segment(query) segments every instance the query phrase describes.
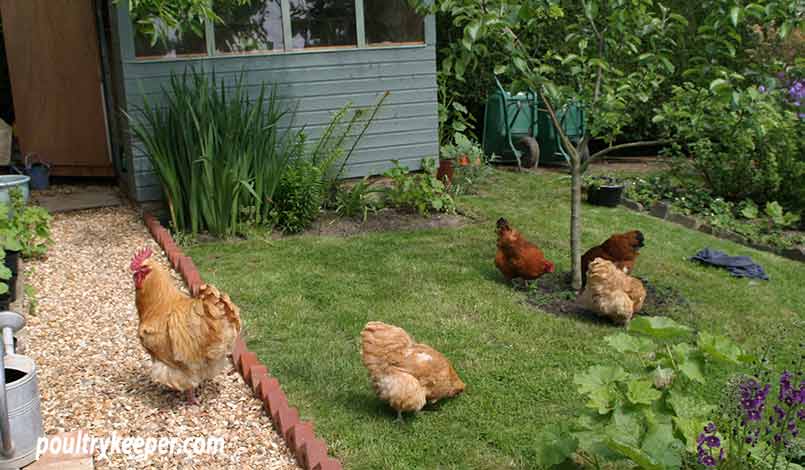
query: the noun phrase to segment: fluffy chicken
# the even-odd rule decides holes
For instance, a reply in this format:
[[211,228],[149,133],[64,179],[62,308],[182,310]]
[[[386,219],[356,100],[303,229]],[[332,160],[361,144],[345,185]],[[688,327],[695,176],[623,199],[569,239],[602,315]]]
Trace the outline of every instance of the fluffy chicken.
[[380,399],[389,403],[398,413],[399,420],[404,412],[418,412],[427,403],[432,403],[444,398],[453,397],[463,392],[465,385],[447,359],[440,353],[427,345],[418,343],[401,328],[380,322],[369,322],[364,328],[361,334],[362,344],[362,360],[369,373],[375,391]]
[[597,314],[609,318],[619,324],[626,324],[641,309],[646,296],[646,291],[641,281],[625,273],[612,262],[601,258],[597,258],[589,264],[588,278],[588,284],[577,300],[580,306]]
[[555,268],[554,263],[546,259],[543,252],[538,247],[524,239],[518,231],[510,226],[504,218],[500,218],[497,222],[497,233],[498,237],[495,264],[508,282],[515,278],[520,278],[526,281],[538,278],[547,272],[554,272]]
[[588,250],[582,257],[582,264],[581,266],[583,283],[586,283],[586,275],[590,264],[594,259],[599,258],[613,262],[617,268],[622,270],[628,274],[632,272],[637,258],[639,254],[639,249],[644,246],[644,237],[642,232],[637,230],[613,235],[603,243]]
[[164,268],[155,260],[150,257],[152,253],[148,248],[136,254],[131,263],[136,291],[136,305],[140,322],[138,332],[141,343],[152,359],[151,377],[155,381],[176,390],[185,392],[190,403],[197,403],[194,390],[204,380],[212,378],[222,371],[227,363],[227,357],[241,328],[239,309],[226,294],[221,293],[212,285],[202,285],[195,299],[181,292]]

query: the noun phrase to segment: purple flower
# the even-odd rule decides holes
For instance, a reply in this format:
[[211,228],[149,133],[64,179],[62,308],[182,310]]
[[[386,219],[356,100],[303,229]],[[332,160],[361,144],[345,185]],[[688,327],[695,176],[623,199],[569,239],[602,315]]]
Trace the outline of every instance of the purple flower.
[[715,459],[710,455],[708,454],[704,454],[706,455],[701,456],[699,460],[699,463],[703,464],[704,466],[711,467],[715,467],[716,465]]
[[719,438],[718,437],[713,435],[714,436],[708,436],[705,441],[705,443],[708,447],[712,448],[716,448],[720,447],[721,443]]
[[760,85],[758,88],[759,92],[764,93],[766,92],[766,87],[764,85]]
[[757,381],[750,379],[739,386],[741,402],[740,403],[745,413],[745,416],[748,421],[760,421],[765,405],[765,401],[770,389],[769,383],[762,387]]
[[709,434],[711,434],[717,431],[717,428],[715,424],[711,422],[705,426],[704,431]]

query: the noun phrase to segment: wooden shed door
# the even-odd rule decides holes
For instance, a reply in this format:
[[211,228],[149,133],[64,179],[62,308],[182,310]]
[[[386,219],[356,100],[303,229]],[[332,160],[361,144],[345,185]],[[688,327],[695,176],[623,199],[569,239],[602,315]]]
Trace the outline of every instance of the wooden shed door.
[[98,36],[92,0],[0,0],[0,5],[16,118],[16,126],[23,153],[36,152],[43,159],[53,163],[52,174],[70,176],[115,176],[108,149],[106,118],[104,108]]

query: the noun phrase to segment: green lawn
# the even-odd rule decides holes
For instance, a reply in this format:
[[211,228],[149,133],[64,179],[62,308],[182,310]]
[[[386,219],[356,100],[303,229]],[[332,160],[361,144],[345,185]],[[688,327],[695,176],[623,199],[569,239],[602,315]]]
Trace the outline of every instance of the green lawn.
[[[256,241],[197,245],[189,250],[205,280],[227,290],[242,308],[250,346],[279,378],[291,402],[305,418],[312,420],[335,454],[351,469],[403,469],[426,468],[481,469],[533,468],[534,434],[546,424],[569,420],[583,407],[572,381],[574,373],[596,363],[620,360],[601,340],[618,329],[613,326],[539,312],[525,302],[525,294],[504,284],[494,265],[495,242],[494,223],[503,215],[532,241],[540,245],[561,271],[569,270],[569,182],[563,175],[497,172],[480,195],[460,198],[459,205],[478,219],[464,228],[376,234],[347,238],[295,237],[270,242]],[[646,234],[646,245],[637,263],[636,274],[677,288],[692,303],[692,312],[676,319],[701,329],[729,335],[749,349],[776,344],[775,363],[786,364],[801,353],[805,304],[805,265],[718,239],[627,210],[584,206],[584,247],[599,243],[613,233],[637,228]],[[432,345],[450,358],[467,386],[465,394],[398,424],[394,413],[375,397],[360,359],[359,334],[366,321],[380,320],[402,326],[418,340]],[[773,281],[766,283],[731,278],[726,271],[699,266],[686,259],[705,245],[735,254],[748,254],[764,266]]]

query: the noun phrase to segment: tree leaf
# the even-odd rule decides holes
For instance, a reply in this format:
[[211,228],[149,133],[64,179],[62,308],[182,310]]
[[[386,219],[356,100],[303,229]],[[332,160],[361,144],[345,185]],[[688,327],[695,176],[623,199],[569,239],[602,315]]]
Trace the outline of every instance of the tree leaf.
[[514,66],[515,64],[516,69],[522,73],[526,74],[529,72],[527,62],[523,59],[519,57],[514,57],[513,60]]
[[634,404],[650,405],[662,396],[662,392],[654,388],[652,382],[648,380],[633,380],[628,383],[626,396],[629,401]]
[[678,323],[667,317],[653,317],[639,316],[631,321],[628,327],[628,331],[632,332],[639,333],[658,338],[671,338],[686,334],[691,331],[691,328]]
[[741,7],[739,6],[735,6],[731,8],[730,13],[730,19],[734,27],[737,27],[739,21],[741,17],[743,12]]
[[720,95],[731,90],[731,84],[727,80],[718,78],[714,80],[710,83],[709,88],[714,94]]
[[536,463],[547,468],[560,464],[573,454],[578,448],[579,441],[565,429],[550,426],[542,429],[536,436],[537,443],[536,450]]
[[480,20],[475,20],[468,25],[465,30],[469,37],[473,42],[477,40],[482,24],[481,24]]
[[494,66],[494,74],[497,75],[501,75],[506,73],[508,67],[505,65],[499,65],[501,64]]
[[612,348],[621,353],[635,353],[644,354],[653,352],[656,350],[656,346],[654,342],[647,338],[639,337],[631,335],[622,332],[605,337],[604,340]]

